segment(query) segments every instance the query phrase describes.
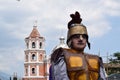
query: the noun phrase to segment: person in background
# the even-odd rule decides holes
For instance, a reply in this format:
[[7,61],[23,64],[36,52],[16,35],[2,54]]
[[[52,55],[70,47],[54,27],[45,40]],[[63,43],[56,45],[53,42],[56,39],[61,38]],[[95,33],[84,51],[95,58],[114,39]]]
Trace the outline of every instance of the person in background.
[[80,14],[76,10],[75,14],[70,14],[70,17],[73,19],[68,23],[68,27],[67,42],[66,40],[68,47],[69,45],[69,49],[63,48],[59,48],[54,51],[51,55],[51,59],[50,74],[50,80],[106,80],[106,78],[103,64],[102,59],[102,58],[96,55],[91,54],[84,52],[84,50],[87,44],[89,49],[90,49],[90,43],[88,39],[89,39],[86,26],[81,23],[82,21]]

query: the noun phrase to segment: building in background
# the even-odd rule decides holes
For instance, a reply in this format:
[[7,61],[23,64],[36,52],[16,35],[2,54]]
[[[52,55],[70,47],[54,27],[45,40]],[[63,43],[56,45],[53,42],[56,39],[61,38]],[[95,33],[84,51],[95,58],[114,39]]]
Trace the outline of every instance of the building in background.
[[45,45],[45,38],[41,36],[38,30],[37,31],[37,26],[33,26],[33,29],[30,35],[28,35],[30,36],[25,38],[26,48],[24,52],[25,57],[24,64],[24,75],[22,79],[23,80],[48,80],[49,69],[49,65],[50,65],[49,61],[46,56]]
[[65,38],[61,36],[60,39],[59,37],[60,42],[57,46],[56,45],[52,52],[61,47],[62,48],[68,48],[67,44],[64,42]]
[[120,74],[120,64],[118,63],[114,64],[116,63],[104,63],[104,66],[107,73],[109,75],[113,74],[118,73]]

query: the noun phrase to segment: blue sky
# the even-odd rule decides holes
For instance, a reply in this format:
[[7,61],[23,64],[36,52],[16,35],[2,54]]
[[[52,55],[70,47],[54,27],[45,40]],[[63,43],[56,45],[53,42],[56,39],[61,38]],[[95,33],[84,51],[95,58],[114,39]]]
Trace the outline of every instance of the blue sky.
[[91,43],[91,49],[86,48],[86,52],[94,54],[98,54],[100,51],[100,56],[103,57],[104,61],[106,61],[106,57],[104,57],[108,52],[110,56],[111,55],[115,52],[120,51],[120,47],[119,49],[120,43],[120,39],[119,35],[120,31],[120,1],[118,0],[67,0],[19,0],[21,1],[13,0],[0,0],[0,51],[0,71],[7,72],[12,75],[14,72],[18,72],[18,76],[23,76],[24,69],[23,68],[24,56],[25,44],[24,39],[29,36],[33,28],[35,20],[36,21],[37,20],[38,29],[40,33],[40,35],[45,37],[46,40],[45,43],[46,54],[49,55],[54,47],[58,44],[59,44],[59,38],[62,34],[66,39],[67,28],[67,24],[69,20],[70,22],[70,14],[76,12],[74,11],[79,11],[83,20],[82,23],[87,27],[89,35],[89,40]]

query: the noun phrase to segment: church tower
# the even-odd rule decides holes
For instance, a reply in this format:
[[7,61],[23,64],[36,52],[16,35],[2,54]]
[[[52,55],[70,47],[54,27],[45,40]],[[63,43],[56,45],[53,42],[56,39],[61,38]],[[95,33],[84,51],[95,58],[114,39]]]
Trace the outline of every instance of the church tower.
[[33,26],[33,29],[31,33],[28,37],[25,38],[26,48],[24,52],[25,57],[24,64],[24,75],[23,80],[48,80],[49,69],[49,65],[46,57],[45,46],[45,38],[41,36],[38,30],[37,31],[37,26]]

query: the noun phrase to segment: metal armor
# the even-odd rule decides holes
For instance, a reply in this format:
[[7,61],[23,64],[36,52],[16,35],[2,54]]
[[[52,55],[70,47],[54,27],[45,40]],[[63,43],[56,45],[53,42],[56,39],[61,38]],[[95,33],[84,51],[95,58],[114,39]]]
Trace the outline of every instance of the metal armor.
[[64,49],[65,63],[66,61],[68,75],[70,80],[98,80],[99,76],[100,65],[99,62],[100,64],[99,59],[99,57],[95,55],[85,54],[80,54],[77,52],[71,49],[66,49],[65,51]]

